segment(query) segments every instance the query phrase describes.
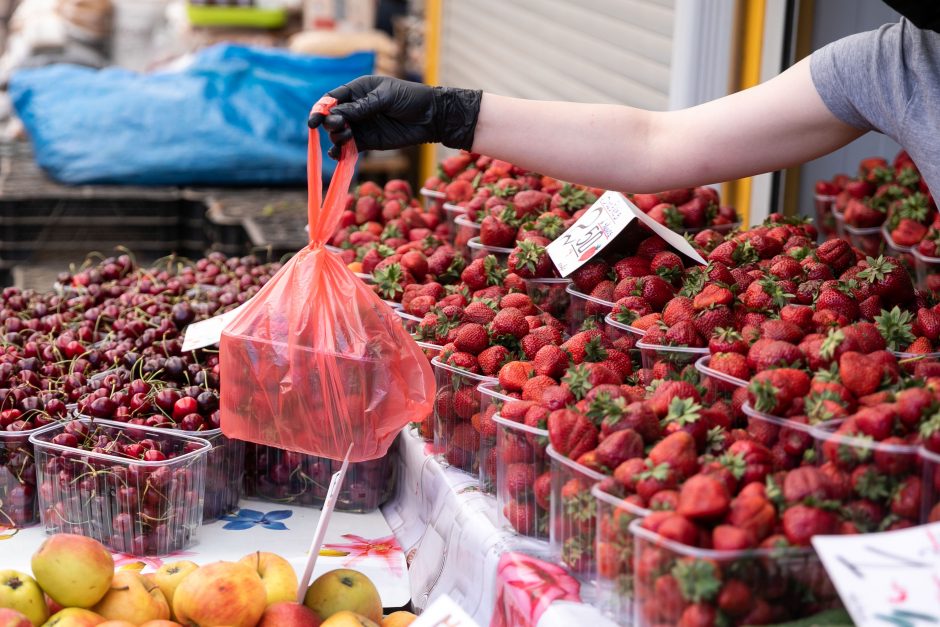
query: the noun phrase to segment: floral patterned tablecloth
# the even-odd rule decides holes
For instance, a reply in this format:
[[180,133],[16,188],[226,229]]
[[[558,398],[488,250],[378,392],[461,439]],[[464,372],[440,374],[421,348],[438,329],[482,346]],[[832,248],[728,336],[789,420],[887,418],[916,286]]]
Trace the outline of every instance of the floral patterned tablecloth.
[[[259,550],[273,552],[286,558],[299,573],[303,571],[309,546],[321,512],[317,509],[294,507],[253,500],[243,500],[237,512],[211,524],[202,526],[197,543],[187,550],[164,556],[136,557],[120,553],[113,554],[117,567],[147,572],[157,569],[164,562],[186,559],[201,564],[219,560],[233,561],[252,551]],[[411,594],[403,550],[379,510],[368,514],[334,513],[313,576],[338,568],[353,567],[364,573],[377,585],[385,607],[401,607],[407,605]],[[30,572],[30,556],[46,537],[39,525],[19,530],[0,528],[0,553],[4,567]]]

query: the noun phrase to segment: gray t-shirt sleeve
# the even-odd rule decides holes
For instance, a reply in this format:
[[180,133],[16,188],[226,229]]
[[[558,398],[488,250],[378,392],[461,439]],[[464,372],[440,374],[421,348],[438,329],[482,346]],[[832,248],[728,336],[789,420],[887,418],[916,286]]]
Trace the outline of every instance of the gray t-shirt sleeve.
[[911,26],[905,19],[897,23],[887,24],[876,30],[850,36],[827,45],[812,54],[810,64],[812,79],[817,90],[826,105],[835,116],[845,123],[862,130],[875,130],[900,141],[906,109],[911,97],[908,68],[905,40],[909,38]]

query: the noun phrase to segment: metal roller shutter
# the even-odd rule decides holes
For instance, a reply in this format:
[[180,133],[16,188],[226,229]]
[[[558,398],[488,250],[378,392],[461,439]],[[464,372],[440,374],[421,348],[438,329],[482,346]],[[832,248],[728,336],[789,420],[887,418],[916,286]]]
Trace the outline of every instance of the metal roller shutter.
[[527,98],[625,104],[644,108],[663,110],[669,107],[670,77],[676,0],[444,0],[440,50],[441,84],[482,89],[503,95]]

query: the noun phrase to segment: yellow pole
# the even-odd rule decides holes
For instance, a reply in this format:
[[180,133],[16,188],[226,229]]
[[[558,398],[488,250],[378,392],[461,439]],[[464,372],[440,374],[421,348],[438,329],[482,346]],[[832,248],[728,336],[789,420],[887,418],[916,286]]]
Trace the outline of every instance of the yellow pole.
[[[442,17],[442,8],[443,0],[426,0],[425,7],[425,62],[424,83],[434,85],[440,81],[440,40]],[[433,175],[436,167],[436,144],[426,144],[421,146],[420,151],[419,184],[424,182],[427,178]]]
[[[740,72],[737,86],[739,90],[751,87],[759,83],[765,12],[765,0],[744,0],[742,25],[743,31],[739,39],[741,43],[739,51],[740,59]],[[749,224],[749,216],[751,193],[751,178],[729,182],[730,193],[728,197],[740,214],[745,226]]]

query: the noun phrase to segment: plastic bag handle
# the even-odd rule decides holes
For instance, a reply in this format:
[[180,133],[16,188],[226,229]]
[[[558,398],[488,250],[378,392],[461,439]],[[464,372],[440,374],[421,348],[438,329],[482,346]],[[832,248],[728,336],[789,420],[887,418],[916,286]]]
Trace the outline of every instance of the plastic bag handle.
[[[308,131],[308,218],[310,246],[323,246],[334,233],[341,219],[345,198],[351,182],[358,156],[358,152],[354,140],[350,139],[342,146],[340,156],[325,198],[322,197],[322,160],[319,133],[315,128]],[[321,113],[325,115],[339,102],[331,96],[324,96],[313,106],[313,112]]]

